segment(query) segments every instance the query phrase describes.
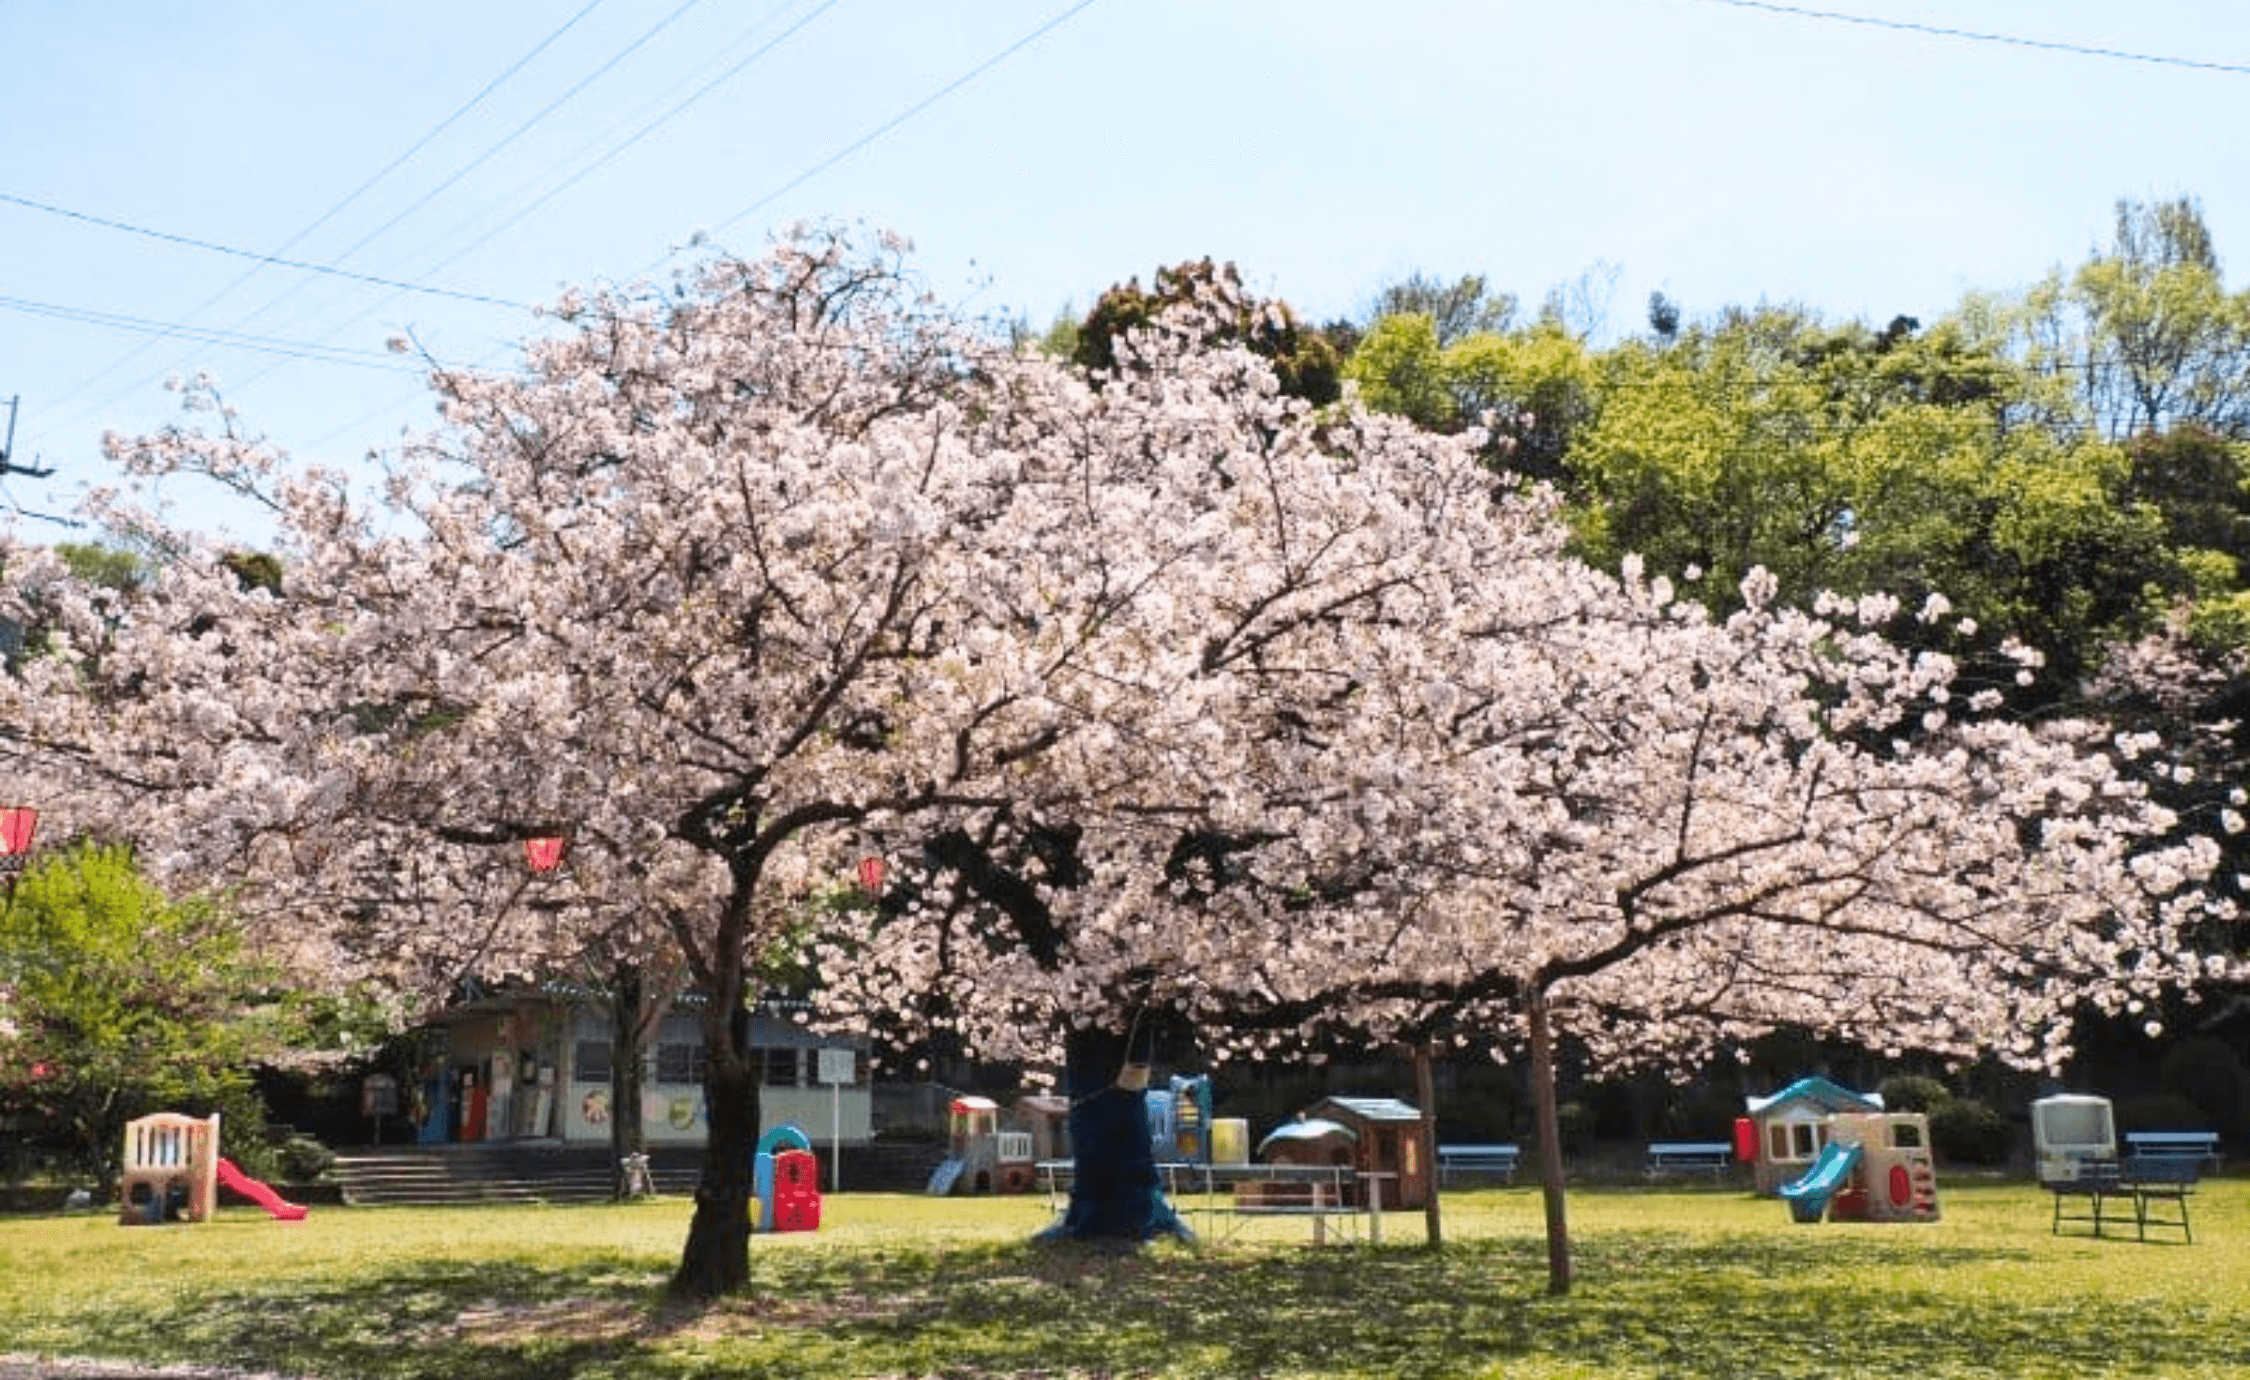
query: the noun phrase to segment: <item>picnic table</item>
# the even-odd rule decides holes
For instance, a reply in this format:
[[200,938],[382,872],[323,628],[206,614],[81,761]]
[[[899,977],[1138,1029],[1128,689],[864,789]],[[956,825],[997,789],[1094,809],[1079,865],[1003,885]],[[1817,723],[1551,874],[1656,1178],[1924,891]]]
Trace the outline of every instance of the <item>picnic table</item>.
[[[1299,1217],[1309,1220],[1313,1245],[1326,1244],[1334,1225],[1346,1240],[1353,1239],[1364,1222],[1369,1243],[1381,1242],[1380,1180],[1396,1176],[1387,1173],[1357,1172],[1344,1165],[1230,1164],[1171,1161],[1157,1164],[1167,1198],[1192,1219],[1201,1219],[1200,1235],[1215,1242],[1231,1239],[1238,1220],[1261,1217]],[[1071,1159],[1039,1161],[1037,1169],[1054,1211],[1063,1211],[1076,1167]]]
[[[2051,1232],[2060,1236],[2066,1224],[2090,1224],[2092,1236],[2103,1237],[2107,1225],[2122,1226],[2130,1220],[2137,1240],[2147,1241],[2151,1230],[2179,1229],[2184,1242],[2192,1244],[2187,1199],[2194,1191],[2199,1175],[2199,1161],[2160,1157],[2125,1159],[2090,1159],[2077,1162],[2077,1177],[2050,1181],[2046,1185],[2055,1196]],[[2165,1215],[2162,1204],[2171,1204],[2173,1215]],[[2078,1211],[2066,1211],[2066,1205],[2078,1206]],[[2105,1214],[2105,1205],[2117,1209]]]

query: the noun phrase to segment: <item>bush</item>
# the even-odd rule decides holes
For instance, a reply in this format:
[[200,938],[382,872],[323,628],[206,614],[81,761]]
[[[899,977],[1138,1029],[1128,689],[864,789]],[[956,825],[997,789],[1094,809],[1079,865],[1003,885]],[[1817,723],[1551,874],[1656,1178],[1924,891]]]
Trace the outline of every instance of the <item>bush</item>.
[[2175,1093],[2160,1093],[2119,1100],[2114,1105],[2114,1119],[2119,1132],[2139,1130],[2209,1130],[2203,1110],[2187,1098]]
[[1931,1114],[1953,1099],[1952,1095],[1940,1080],[1924,1076],[1905,1075],[1884,1079],[1878,1090],[1886,1109],[1894,1112]]
[[1566,1154],[1584,1153],[1589,1147],[1596,1127],[1596,1116],[1584,1102],[1567,1101],[1557,1104],[1557,1121],[1561,1146]]
[[280,1170],[285,1182],[299,1184],[315,1182],[329,1173],[335,1163],[335,1155],[325,1146],[309,1136],[294,1134],[285,1138],[277,1149]]
[[2007,1161],[2013,1134],[2007,1119],[1997,1110],[1980,1101],[1964,1098],[1947,1098],[1928,1114],[1933,1148],[1947,1162],[1983,1165],[2001,1165]]
[[1736,1098],[1712,1088],[1702,1088],[1675,1103],[1666,1111],[1660,1124],[1661,1134],[1668,1139],[1712,1141],[1730,1139],[1735,1119],[1743,1113],[1742,1103]]
[[2203,1115],[2194,1128],[2182,1123],[2180,1129],[2209,1128],[2235,1137],[2250,1129],[2250,1073],[2230,1045],[2216,1039],[2201,1037],[2182,1040],[2164,1055],[2160,1071],[2161,1088],[2194,1104]]

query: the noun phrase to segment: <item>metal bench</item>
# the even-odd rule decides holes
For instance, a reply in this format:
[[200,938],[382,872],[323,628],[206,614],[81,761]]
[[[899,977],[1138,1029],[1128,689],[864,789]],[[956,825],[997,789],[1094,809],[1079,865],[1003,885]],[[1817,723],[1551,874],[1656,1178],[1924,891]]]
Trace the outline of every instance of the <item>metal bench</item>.
[[2198,1165],[2208,1164],[2214,1171],[2222,1166],[2219,1133],[2211,1131],[2130,1131],[2123,1134],[2132,1159],[2145,1162],[2178,1160]]
[[1703,1172],[1717,1178],[1729,1170],[1733,1162],[1732,1146],[1725,1142],[1661,1142],[1649,1144],[1646,1171],[1650,1179],[1670,1174]]
[[[2179,1229],[2185,1242],[2193,1244],[2186,1199],[2194,1192],[2200,1163],[2176,1158],[2092,1159],[2078,1161],[2076,1178],[2048,1182],[2055,1201],[2050,1233],[2060,1235],[2065,1224],[2088,1224],[2094,1237],[2103,1237],[2107,1225],[2132,1223],[2136,1239],[2145,1242],[2151,1229]],[[2172,1203],[2177,1216],[2160,1215],[2159,1204]],[[2105,1205],[2114,1202],[2123,1210],[2105,1216]],[[2065,1206],[2083,1199],[2083,1209],[2072,1213]]]
[[1449,1183],[1456,1173],[1492,1174],[1502,1176],[1511,1186],[1520,1161],[1519,1147],[1514,1144],[1461,1144],[1439,1144],[1436,1154],[1441,1186]]

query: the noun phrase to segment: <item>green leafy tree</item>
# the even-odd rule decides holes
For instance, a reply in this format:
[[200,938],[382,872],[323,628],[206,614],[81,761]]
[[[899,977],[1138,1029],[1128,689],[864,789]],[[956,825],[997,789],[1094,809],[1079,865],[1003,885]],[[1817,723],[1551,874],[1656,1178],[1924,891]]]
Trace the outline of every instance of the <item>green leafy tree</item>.
[[[1090,370],[1112,371],[1130,363],[1130,353],[1122,348],[1133,331],[1147,327],[1174,306],[1200,304],[1209,323],[1205,344],[1239,344],[1271,362],[1283,393],[1322,405],[1340,397],[1342,355],[1322,331],[1300,323],[1286,303],[1255,298],[1246,291],[1234,264],[1217,265],[1208,257],[1157,270],[1152,289],[1143,290],[1137,278],[1105,291],[1077,331],[1070,358]],[[1058,345],[1067,337],[1055,330],[1048,337]]]
[[2025,292],[1991,306],[2025,365],[2056,382],[2071,401],[2074,420],[2092,426],[2113,440],[2190,425],[2233,439],[2250,439],[2250,293],[2228,293],[2213,239],[2193,197],[2151,203],[2119,201],[2111,245],[2068,273],[2058,268]]
[[1786,600],[1808,601],[1824,589],[1850,595],[1889,592],[1911,609],[1938,592],[1988,641],[2011,635],[2045,650],[2061,670],[2075,671],[2095,659],[2104,640],[2134,630],[2147,613],[2146,590],[2177,578],[2157,513],[2125,500],[2129,467],[2122,452],[2091,437],[2008,424],[2022,374],[1961,324],[1948,322],[1923,335],[1904,317],[1880,332],[1858,324],[1832,329],[1802,311],[1765,309],[1688,329],[1668,348],[1631,341],[1605,356],[1600,407],[1571,447],[1578,543],[1591,560],[1612,566],[1636,552],[1655,570],[1698,575],[1708,598],[1724,603],[1753,567],[1772,572]]
[[113,1173],[126,1121],[151,1111],[220,1112],[229,1154],[255,1160],[262,1113],[252,1087],[253,1070],[297,1047],[313,1029],[312,1011],[278,985],[275,971],[251,952],[239,927],[219,901],[203,895],[174,901],[138,873],[128,850],[87,844],[39,860],[22,877],[0,915],[0,1107],[81,1168]]
[[1512,294],[1492,291],[1482,275],[1468,274],[1448,283],[1418,272],[1379,291],[1366,318],[1370,325],[1389,317],[1423,316],[1430,319],[1440,348],[1476,335],[1504,334],[1515,326],[1519,303]]
[[1345,377],[1357,385],[1363,401],[1373,410],[1404,416],[1429,429],[1453,435],[1480,426],[1492,436],[1485,456],[1492,464],[1535,479],[1564,479],[1572,439],[1593,418],[1598,380],[1596,362],[1581,341],[1550,319],[1508,332],[1481,331],[1449,339],[1446,328],[1432,314],[1416,312],[1384,316],[1372,324],[1345,368]]
[[59,543],[54,549],[76,575],[92,584],[116,591],[128,591],[140,585],[148,576],[148,564],[139,554],[119,548],[97,544]]

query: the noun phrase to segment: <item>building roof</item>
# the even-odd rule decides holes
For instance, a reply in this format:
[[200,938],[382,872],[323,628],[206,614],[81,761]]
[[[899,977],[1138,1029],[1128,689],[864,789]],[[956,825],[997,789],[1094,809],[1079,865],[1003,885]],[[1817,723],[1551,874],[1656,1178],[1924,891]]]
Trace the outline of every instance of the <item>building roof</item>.
[[1323,1099],[1312,1110],[1333,1108],[1370,1122],[1419,1122],[1421,1118],[1420,1110],[1396,1098],[1379,1098],[1332,1096]]

